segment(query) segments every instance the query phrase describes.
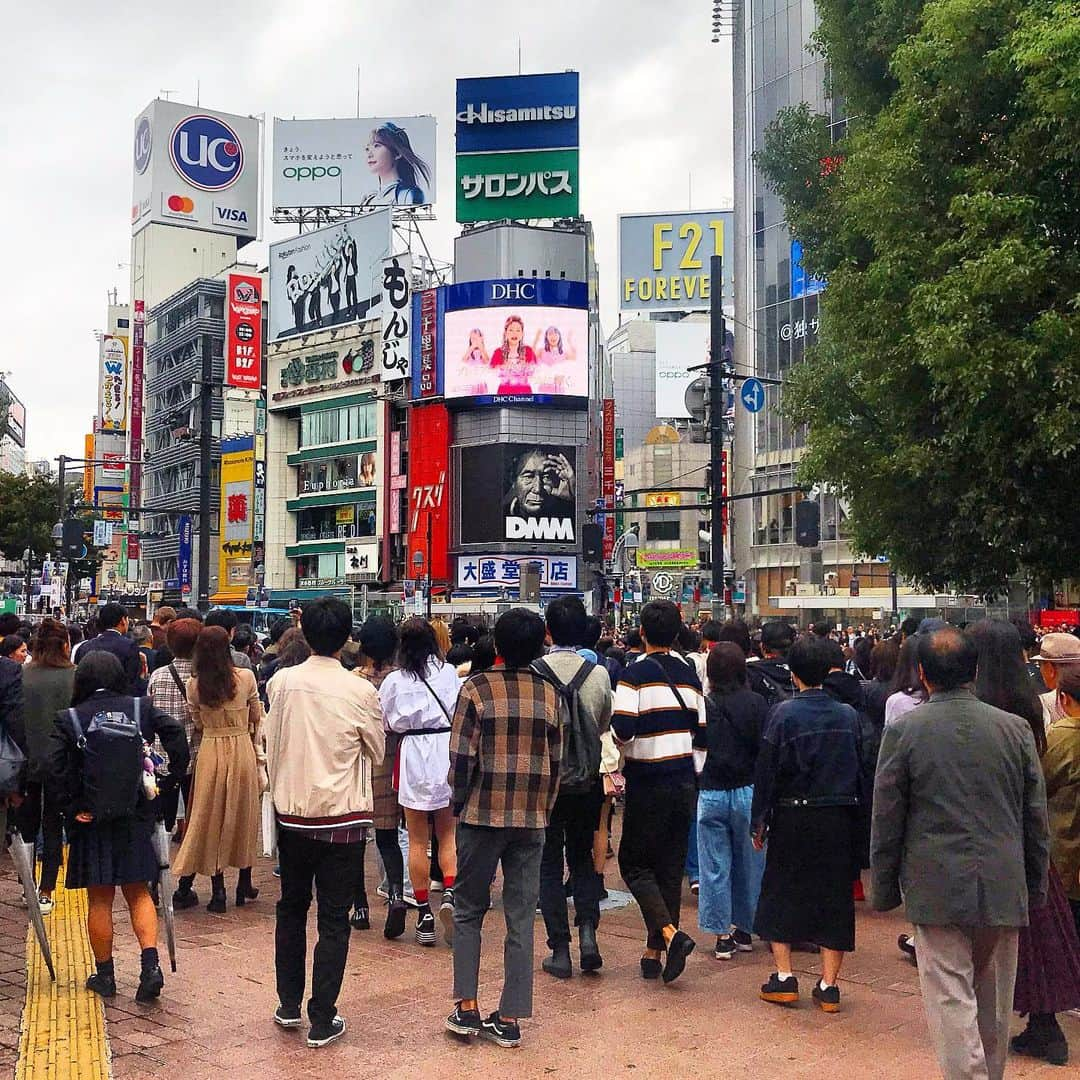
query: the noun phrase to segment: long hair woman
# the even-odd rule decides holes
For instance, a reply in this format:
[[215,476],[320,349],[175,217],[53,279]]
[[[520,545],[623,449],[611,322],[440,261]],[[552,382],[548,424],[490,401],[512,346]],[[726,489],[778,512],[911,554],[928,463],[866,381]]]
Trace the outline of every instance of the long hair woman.
[[919,636],[915,634],[908,637],[901,646],[890,688],[891,692],[885,703],[884,726],[890,726],[903,715],[926,701],[927,697],[919,676],[917,654]]
[[[57,712],[49,748],[46,780],[55,783],[59,803],[64,810],[70,844],[65,889],[87,889],[88,899],[87,930],[97,970],[85,983],[88,989],[106,998],[116,994],[113,948],[113,905],[116,886],[120,886],[141,951],[141,976],[135,1000],[147,1003],[160,995],[164,983],[157,952],[157,916],[147,883],[158,878],[159,865],[152,841],[158,802],[144,786],[142,752],[130,753],[131,742],[121,734],[137,722],[145,745],[159,738],[169,757],[168,783],[177,784],[188,766],[187,741],[181,724],[154,706],[147,698],[136,699],[124,693],[128,677],[116,656],[102,650],[86,654],[75,671],[70,709]],[[95,772],[83,745],[125,756],[126,764]],[[104,722],[118,736],[107,740],[98,729]]]
[[[1080,1006],[1080,946],[1072,914],[1058,870],[1052,861],[1049,868],[1047,902],[1040,908],[1030,908],[1028,927],[1020,927],[1017,970],[1013,999],[1013,1011],[1028,1017],[1026,1030],[1009,1042],[1015,1052],[1064,1066],[1068,1059],[1068,1043],[1055,1014]],[[1042,707],[1027,671],[1019,631],[1009,622],[986,619],[967,629],[978,648],[978,666],[974,691],[981,701],[1028,720],[1044,765],[1047,746]]]
[[47,762],[55,718],[58,712],[70,706],[74,687],[74,666],[70,659],[69,635],[63,624],[52,618],[45,618],[39,626],[33,640],[32,660],[24,666],[22,676],[23,708],[28,760],[25,799],[13,815],[16,825],[26,843],[34,843],[40,829],[43,840],[42,862],[39,886],[39,899],[44,914],[53,909],[53,894],[62,859],[63,831],[60,808],[53,785],[47,781]]
[[[398,742],[397,734],[387,733],[384,757],[372,769],[373,818],[376,845],[385,867],[388,910],[383,935],[390,940],[399,937],[404,933],[407,913],[404,895],[404,861],[398,837],[401,812],[393,782],[393,774]],[[378,691],[394,669],[394,660],[398,647],[398,632],[393,620],[385,616],[372,616],[365,621],[359,631],[360,656],[355,675],[367,679]],[[362,867],[361,876],[354,903],[350,924],[356,929],[367,929],[370,925],[369,907]]]
[[423,205],[427,200],[425,189],[419,183],[430,184],[430,170],[428,164],[415,153],[405,130],[392,122],[387,121],[372,131],[365,149],[367,164],[379,181],[379,191],[365,200],[367,205]]
[[223,869],[230,866],[240,869],[236,889],[236,906],[242,906],[259,895],[251,880],[260,819],[260,781],[257,755],[263,711],[253,671],[233,666],[228,631],[221,627],[206,627],[199,636],[194,651],[192,676],[187,683],[187,699],[195,728],[202,736],[192,788],[192,809],[184,838],[173,868],[179,876],[202,874],[211,877],[212,894],[206,910],[220,914],[227,909]]
[[454,667],[445,662],[432,627],[420,617],[409,618],[401,627],[397,670],[387,675],[379,690],[386,730],[400,736],[395,765],[398,801],[404,811],[409,838],[409,871],[418,908],[416,940],[420,945],[435,945],[435,920],[429,905],[430,868],[427,853],[430,836],[429,813],[433,818],[444,888],[440,916],[448,943],[453,937],[453,887],[456,876],[455,826],[448,780],[451,721],[459,694],[459,681]]

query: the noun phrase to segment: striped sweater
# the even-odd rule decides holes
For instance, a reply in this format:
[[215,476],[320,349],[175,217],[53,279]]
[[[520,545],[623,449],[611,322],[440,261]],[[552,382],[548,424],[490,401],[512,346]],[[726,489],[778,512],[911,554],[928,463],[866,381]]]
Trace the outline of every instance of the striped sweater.
[[[673,655],[654,653],[628,665],[621,675],[616,689],[611,727],[624,753],[624,773],[628,786],[683,783],[695,780],[693,737],[696,728],[706,724],[705,704],[700,682],[693,668]],[[680,704],[672,683],[676,686],[686,708]]]

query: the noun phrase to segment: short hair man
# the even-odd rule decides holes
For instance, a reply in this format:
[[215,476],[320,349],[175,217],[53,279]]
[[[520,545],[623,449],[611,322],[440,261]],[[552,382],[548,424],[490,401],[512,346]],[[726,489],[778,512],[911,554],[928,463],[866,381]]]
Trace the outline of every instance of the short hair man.
[[[696,816],[697,791],[693,747],[694,732],[705,723],[705,704],[699,679],[692,666],[670,654],[683,622],[677,607],[671,601],[650,601],[641,611],[641,637],[646,655],[623,671],[616,689],[612,725],[615,741],[624,748],[626,785],[624,825],[619,852],[620,873],[640,906],[649,933],[640,966],[644,977],[674,981],[682,972],[696,942],[679,928],[683,871],[687,859],[689,829]],[[661,955],[667,951],[666,963],[661,965]]]
[[129,619],[127,610],[119,603],[109,602],[98,611],[98,625],[101,631],[98,636],[87,641],[80,647],[78,655],[80,660],[91,652],[100,651],[108,652],[117,657],[125,673],[125,693],[135,696],[141,694],[145,688],[142,672],[143,658],[137,645],[128,637]]
[[1068,633],[1049,633],[1044,636],[1037,654],[1032,658],[1037,664],[1047,691],[1039,695],[1047,729],[1065,717],[1058,700],[1057,690],[1062,670],[1069,668],[1080,669],[1080,640]]
[[[446,1029],[463,1036],[479,1035],[508,1048],[520,1044],[519,1019],[532,1014],[533,937],[545,832],[558,790],[563,736],[557,689],[531,666],[543,654],[545,627],[538,614],[516,607],[500,616],[494,630],[495,645],[504,665],[472,675],[463,686],[452,722],[451,759],[452,806],[458,819],[453,958],[455,1008],[445,1022]],[[503,904],[507,930],[504,952],[504,982],[499,1008],[482,1020],[478,1000],[481,930],[490,902],[490,885],[500,862],[503,870]]]
[[949,1077],[985,1076],[999,1080],[1004,1074],[1017,959],[1018,928],[1027,924],[1029,907],[1043,903],[1047,888],[1048,845],[1046,793],[1034,737],[1026,720],[978,701],[971,690],[979,657],[973,640],[952,627],[921,635],[918,648],[919,673],[930,700],[885,728],[875,782],[871,844],[872,902],[877,910],[889,911],[903,903],[913,924],[924,1007],[942,1072]]
[[[593,842],[604,798],[601,778],[598,771],[587,784],[570,790],[560,787],[546,831],[540,871],[540,904],[547,932],[547,943],[553,954],[541,962],[544,971],[558,978],[569,978],[573,971],[570,951],[571,937],[563,877],[564,857],[571,876],[582,971],[596,971],[603,965],[595,934],[600,920],[600,878],[593,866]],[[584,604],[578,596],[565,596],[552,601],[546,609],[546,626],[553,645],[536,667],[576,696],[579,719],[599,763],[601,736],[609,729],[612,711],[610,681],[606,669],[580,656],[579,650],[591,634]]]
[[159,649],[166,645],[166,628],[170,622],[176,620],[177,616],[176,609],[168,605],[162,605],[156,609],[150,627],[153,637],[153,645],[155,649]]
[[278,822],[281,898],[277,905],[275,961],[279,1004],[273,1019],[283,1028],[301,1025],[300,1007],[305,983],[306,923],[314,885],[317,895],[319,940],[316,946],[308,1013],[311,1024],[307,1045],[320,1048],[342,1036],[346,1025],[335,1009],[348,955],[350,929],[348,914],[363,864],[364,833],[372,824],[372,764],[382,760],[385,736],[377,693],[370,682],[343,669],[339,657],[352,629],[352,613],[347,603],[326,595],[306,605],[301,624],[312,655],[300,665],[280,670],[268,686],[270,707],[266,725],[267,762],[272,796]]
[[[227,630],[231,644],[239,621],[236,613],[224,608],[216,608],[207,613],[204,620],[204,627],[218,626]],[[254,670],[254,666],[248,656],[244,653],[232,648],[230,643],[230,651],[233,662],[236,667]]]

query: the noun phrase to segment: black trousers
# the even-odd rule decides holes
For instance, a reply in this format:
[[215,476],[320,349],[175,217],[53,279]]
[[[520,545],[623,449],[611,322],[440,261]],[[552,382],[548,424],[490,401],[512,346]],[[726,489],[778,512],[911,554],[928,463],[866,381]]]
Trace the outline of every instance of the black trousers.
[[571,941],[566,894],[563,882],[564,859],[570,873],[575,906],[575,926],[599,924],[600,877],[596,874],[593,863],[592,848],[603,799],[602,788],[598,782],[593,791],[579,794],[558,793],[546,831],[540,869],[540,906],[545,922],[549,949]]
[[307,914],[312,900],[313,884],[317,900],[317,920],[318,938],[314,951],[311,996],[308,1003],[308,1016],[313,1024],[328,1024],[334,1018],[348,953],[350,934],[348,916],[363,850],[362,843],[336,844],[312,839],[295,830],[280,828],[278,840],[281,897],[276,906],[275,959],[278,998],[283,1006],[300,1007],[305,987]]
[[35,844],[39,828],[43,837],[42,865],[39,889],[51,894],[55,888],[58,872],[62,861],[63,841],[63,830],[60,810],[52,791],[40,782],[28,782],[24,801],[14,813],[14,821],[25,843]]
[[190,771],[180,780],[178,785],[163,792],[161,796],[161,805],[166,831],[171,834],[176,824],[179,806],[179,796],[183,793],[186,817],[190,818],[191,814],[190,796],[192,775]]
[[627,787],[619,854],[619,867],[623,878],[639,905],[648,931],[647,948],[657,950],[666,948],[661,930],[666,925],[679,926],[683,871],[686,859],[690,824],[695,818],[697,792],[695,783]]

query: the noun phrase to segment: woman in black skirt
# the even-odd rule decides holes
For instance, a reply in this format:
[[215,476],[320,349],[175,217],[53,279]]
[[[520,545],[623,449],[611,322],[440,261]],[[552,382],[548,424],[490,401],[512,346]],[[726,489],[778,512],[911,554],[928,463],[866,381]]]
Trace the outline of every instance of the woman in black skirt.
[[799,998],[798,983],[791,969],[792,942],[807,941],[821,946],[823,976],[811,992],[814,1000],[826,1013],[840,1010],[840,993],[837,982],[844,952],[854,951],[855,919],[851,881],[858,875],[858,810],[860,783],[858,719],[854,708],[834,700],[821,687],[831,665],[830,643],[812,634],[800,638],[789,651],[788,662],[798,694],[774,707],[768,717],[757,764],[751,820],[755,846],[760,849],[767,840],[766,863],[753,931],[770,943],[777,969],[760,990],[763,1001],[793,1005]]
[[[141,974],[136,1000],[144,1003],[159,996],[164,983],[157,952],[157,915],[146,884],[158,878],[159,865],[152,841],[158,799],[147,796],[141,773],[132,767],[131,743],[122,739],[112,744],[118,757],[115,768],[88,766],[89,759],[107,745],[91,730],[95,724],[107,723],[119,730],[137,718],[144,742],[150,747],[158,736],[169,758],[168,784],[177,784],[187,770],[189,751],[183,726],[144,697],[138,701],[124,693],[127,678],[119,660],[109,652],[88,653],[78,664],[74,678],[73,709],[58,712],[49,751],[47,768],[64,811],[70,845],[65,887],[88,889],[87,931],[98,971],[87,980],[87,988],[106,998],[117,994],[112,955],[114,889],[120,885],[141,950]],[[93,809],[101,795],[90,790],[91,767],[99,777],[108,771],[117,778],[109,789],[137,789],[133,809],[125,815],[96,821]],[[141,768],[141,751],[134,762]]]

